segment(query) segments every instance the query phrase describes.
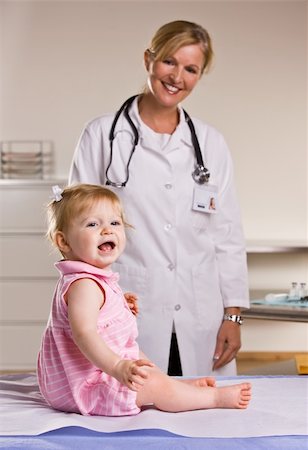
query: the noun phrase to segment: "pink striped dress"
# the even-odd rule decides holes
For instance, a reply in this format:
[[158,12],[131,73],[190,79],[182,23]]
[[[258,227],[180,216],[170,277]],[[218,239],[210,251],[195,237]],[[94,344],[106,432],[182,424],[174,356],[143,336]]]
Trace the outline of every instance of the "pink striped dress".
[[139,359],[139,349],[136,339],[138,334],[135,316],[131,312],[126,302],[118,283],[118,274],[100,269],[82,262],[65,260],[55,264],[61,275],[55,291],[50,315],[47,326],[42,338],[41,348],[39,352],[37,370],[40,389],[43,396],[50,406],[63,411],[80,413],[84,415],[96,415],[117,416],[137,414],[140,410],[136,404],[136,392],[132,391],[104,372],[89,362],[74,343],[68,320],[67,305],[63,297],[73,281],[83,278],[91,278],[101,285],[105,293],[105,302],[100,311],[97,326],[98,333],[108,346],[123,359]]

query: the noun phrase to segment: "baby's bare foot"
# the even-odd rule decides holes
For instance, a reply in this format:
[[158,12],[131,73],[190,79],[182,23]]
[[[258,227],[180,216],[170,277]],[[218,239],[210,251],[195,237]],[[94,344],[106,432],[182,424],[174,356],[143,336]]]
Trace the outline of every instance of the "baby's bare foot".
[[226,386],[217,388],[216,399],[217,404],[216,405],[217,408],[231,408],[246,409],[248,405],[251,398],[251,383],[242,383],[236,385]]

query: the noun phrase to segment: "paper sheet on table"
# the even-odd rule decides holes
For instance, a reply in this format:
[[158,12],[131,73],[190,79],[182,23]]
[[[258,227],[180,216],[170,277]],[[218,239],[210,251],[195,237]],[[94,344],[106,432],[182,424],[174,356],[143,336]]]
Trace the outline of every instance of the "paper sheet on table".
[[[256,378],[246,377],[252,384],[253,397],[247,410],[229,410],[225,409],[205,410],[177,413],[168,413],[149,408],[135,416],[116,417],[88,416],[83,416],[73,413],[65,413],[51,409],[46,405],[39,392],[36,376],[33,374],[23,375],[0,376],[0,435],[36,435],[64,427],[75,426],[102,432],[115,432],[146,429],[162,429],[179,435],[193,437],[248,437],[286,435],[306,435],[308,430],[307,409],[308,377],[278,377]],[[218,385],[232,384],[243,381],[241,378],[231,380],[218,380]]]

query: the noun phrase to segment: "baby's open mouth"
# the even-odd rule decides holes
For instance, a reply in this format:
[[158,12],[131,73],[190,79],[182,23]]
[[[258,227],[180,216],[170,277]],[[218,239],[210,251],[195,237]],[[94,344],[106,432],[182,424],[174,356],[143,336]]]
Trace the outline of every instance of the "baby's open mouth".
[[98,247],[101,251],[105,252],[109,252],[113,250],[115,247],[115,243],[111,241],[106,241],[108,242],[105,242]]

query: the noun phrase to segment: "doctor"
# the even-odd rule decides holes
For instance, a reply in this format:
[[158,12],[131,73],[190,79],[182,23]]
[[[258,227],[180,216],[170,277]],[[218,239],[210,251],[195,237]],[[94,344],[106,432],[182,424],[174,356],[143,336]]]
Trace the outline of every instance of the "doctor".
[[135,227],[128,232],[126,250],[112,269],[119,272],[122,289],[137,293],[139,300],[139,341],[146,355],[162,369],[172,375],[231,375],[236,373],[235,357],[240,347],[241,308],[249,307],[247,280],[246,255],[239,208],[235,192],[231,157],[224,139],[217,130],[197,119],[191,119],[180,105],[193,90],[203,74],[209,67],[213,56],[211,40],[206,30],[197,24],[185,21],[175,21],[164,25],[157,31],[144,55],[144,62],[148,75],[146,87],[140,95],[130,99],[116,115],[106,115],[93,120],[83,130],[74,155],[69,178],[70,185],[78,182],[107,185],[122,198],[128,221]]

